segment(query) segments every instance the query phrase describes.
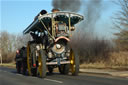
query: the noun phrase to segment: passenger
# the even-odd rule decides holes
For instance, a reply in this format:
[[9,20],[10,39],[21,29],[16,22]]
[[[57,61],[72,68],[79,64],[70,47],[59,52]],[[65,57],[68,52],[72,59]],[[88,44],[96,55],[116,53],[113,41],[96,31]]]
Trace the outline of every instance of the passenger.
[[16,52],[15,62],[18,58],[20,58],[20,53],[18,49]]
[[34,18],[34,22],[38,17],[39,16],[43,15],[48,13],[47,12],[46,10],[45,10],[41,10],[41,12]]
[[46,10],[41,10],[41,12],[39,14],[43,15],[48,13],[47,12]]
[[15,58],[17,71],[19,73],[21,73],[21,66],[22,62],[21,59],[20,50],[17,50],[16,53],[16,57]]

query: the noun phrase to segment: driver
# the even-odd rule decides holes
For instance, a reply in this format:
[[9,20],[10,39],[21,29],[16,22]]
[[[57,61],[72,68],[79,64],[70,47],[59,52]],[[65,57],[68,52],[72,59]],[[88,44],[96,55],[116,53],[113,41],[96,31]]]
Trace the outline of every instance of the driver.
[[51,11],[54,13],[61,11],[58,9],[52,9]]

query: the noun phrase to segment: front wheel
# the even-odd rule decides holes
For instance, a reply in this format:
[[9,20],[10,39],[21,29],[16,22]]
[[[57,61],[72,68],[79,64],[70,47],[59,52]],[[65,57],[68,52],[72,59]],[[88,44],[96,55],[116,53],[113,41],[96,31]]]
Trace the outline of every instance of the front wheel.
[[70,66],[68,65],[70,64],[63,64],[65,65],[61,65],[57,68],[59,68],[59,71],[61,74],[68,75]]
[[79,72],[79,57],[74,54],[73,50],[71,50],[70,54],[70,58],[71,66],[70,64],[71,68],[72,75],[77,76]]
[[48,70],[51,75],[53,72],[53,67],[52,66],[48,66]]
[[39,51],[38,64],[39,66],[38,67],[39,75],[41,78],[45,78],[46,76],[46,56],[44,51],[42,50]]
[[31,71],[33,76],[37,76],[37,68],[32,68]]

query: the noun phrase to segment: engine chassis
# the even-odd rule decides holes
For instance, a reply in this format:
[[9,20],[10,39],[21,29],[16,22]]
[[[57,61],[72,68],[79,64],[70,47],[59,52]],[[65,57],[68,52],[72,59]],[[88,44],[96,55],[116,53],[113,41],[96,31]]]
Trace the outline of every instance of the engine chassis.
[[38,16],[37,15],[35,19],[23,32],[24,34],[28,34],[28,33],[32,36],[33,40],[28,42],[27,47],[27,67],[29,75],[38,75],[41,77],[46,77],[46,68],[48,68],[49,72],[52,73],[54,67],[59,67],[59,69],[60,73],[64,74],[68,74],[70,68],[71,70],[72,75],[78,75],[79,69],[79,57],[75,55],[70,45],[69,46],[70,38],[72,35],[72,31],[74,31],[75,27],[74,25],[83,20],[83,16],[80,15],[75,13],[69,12],[57,12],[55,13],[51,13]]

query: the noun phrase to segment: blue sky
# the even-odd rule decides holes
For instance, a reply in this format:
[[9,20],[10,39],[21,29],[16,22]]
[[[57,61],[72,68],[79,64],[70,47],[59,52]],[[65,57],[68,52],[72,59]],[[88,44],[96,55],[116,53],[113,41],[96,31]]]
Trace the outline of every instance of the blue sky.
[[34,18],[37,14],[38,12],[39,14],[40,10],[45,9],[49,11],[52,9],[51,2],[50,4],[51,0],[43,0],[41,1],[37,0],[33,1],[35,0],[25,0],[27,1],[22,0],[21,2],[21,0],[17,1],[19,0],[15,1],[12,0],[8,1],[10,0],[5,0],[0,3],[2,3],[1,8],[1,15],[0,13],[1,19],[1,30],[6,30],[11,33],[19,33],[21,32],[32,22]]
[[[1,12],[0,13],[0,30],[5,30],[11,33],[22,33],[23,30],[32,22],[34,18],[40,11],[40,10],[45,9],[49,12],[50,12],[53,7],[52,6],[51,1],[53,0],[4,0],[0,1]],[[97,27],[96,32],[99,35],[107,37],[112,37],[112,33],[114,32],[116,32],[111,29],[112,27],[112,23],[111,18],[115,12],[116,13],[119,9],[120,8],[116,5],[112,3],[112,0],[104,0],[103,4],[104,12],[103,10],[101,18],[97,24],[98,29]],[[82,13],[81,11],[80,13]]]

